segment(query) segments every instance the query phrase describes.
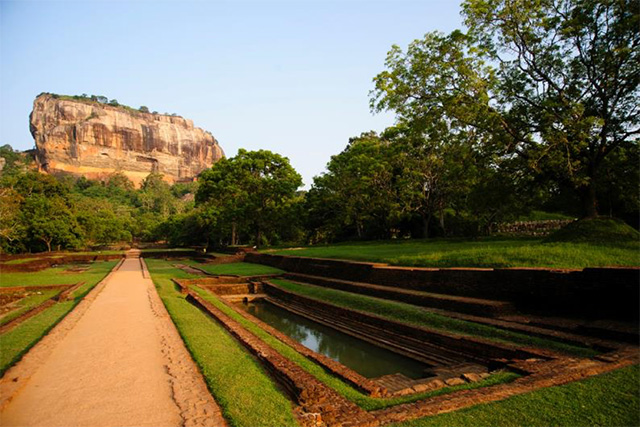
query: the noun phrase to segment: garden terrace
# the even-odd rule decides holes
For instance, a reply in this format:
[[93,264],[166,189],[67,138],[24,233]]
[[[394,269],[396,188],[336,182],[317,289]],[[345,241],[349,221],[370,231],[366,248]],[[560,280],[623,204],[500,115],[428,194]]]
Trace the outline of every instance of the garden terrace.
[[[100,282],[122,261],[122,256],[117,254],[101,255],[108,259],[112,257],[121,261],[96,259],[96,255],[74,254],[44,259],[48,263],[55,259],[56,267],[33,268],[33,264],[42,261],[37,257],[28,257],[29,262],[11,264],[13,271],[7,272],[2,265],[2,278],[0,286],[0,346],[2,350],[0,357],[0,372],[4,372],[15,363],[52,328],[63,318]],[[61,264],[62,259],[74,264]]]
[[[614,340],[598,340],[545,329],[536,336],[528,336],[526,324],[521,329],[500,327],[500,322],[512,324],[486,315],[517,316],[509,312],[465,314],[448,309],[426,308],[386,298],[368,296],[336,286],[326,287],[270,277],[195,277],[187,275],[173,278],[189,301],[216,321],[259,361],[298,406],[295,412],[302,425],[339,425],[348,412],[354,425],[383,425],[454,410],[478,403],[489,402],[553,385],[563,384],[637,362],[637,347]],[[369,378],[325,355],[317,353],[271,325],[253,316],[238,305],[241,300],[246,302],[263,300],[321,324],[421,361],[430,366],[423,378],[414,379],[395,374]],[[423,316],[427,325],[418,325],[410,319],[393,316],[399,313]],[[313,276],[336,283],[344,280],[318,274],[317,269]],[[354,270],[371,268],[369,264],[355,263]],[[429,321],[434,319],[438,328],[429,327]],[[355,302],[356,307],[348,307],[345,301]],[[372,285],[364,282],[355,282],[355,286]],[[226,272],[232,271],[233,264],[228,264]],[[283,264],[270,264],[283,269]],[[362,310],[369,303],[369,310]]]
[[88,263],[98,261],[108,261],[121,259],[124,255],[120,253],[115,253],[111,254],[64,254],[24,257],[6,259],[0,263],[0,270],[3,274],[13,272],[22,273],[39,271],[59,265],[78,264]]
[[447,238],[413,239],[400,239],[381,241],[372,241],[346,242],[338,244],[264,250],[262,253],[294,257],[323,258],[385,264],[408,267],[439,268],[513,268],[581,269],[611,266],[626,267],[640,267],[640,241],[636,231],[627,227],[620,232],[618,223],[612,228],[606,226],[604,230],[592,227],[594,221],[588,221],[581,233],[568,241],[551,241],[529,238],[482,237],[473,239]]
[[[515,268],[493,269],[463,268],[412,268],[391,266],[383,264],[251,253],[246,256],[247,261],[268,265],[317,281],[324,279],[323,283],[371,294],[382,291],[390,292],[387,297],[394,291],[396,299],[406,295],[406,291],[423,292],[424,300],[439,294],[442,303],[431,305],[437,308],[451,309],[450,296],[481,299],[487,304],[489,299],[495,301],[498,307],[509,310],[509,303],[520,311],[538,314],[585,318],[603,318],[636,322],[640,314],[639,306],[640,290],[637,285],[640,280],[640,268],[587,268],[580,270],[559,270],[539,268]],[[357,285],[362,283],[387,287],[379,288]]]

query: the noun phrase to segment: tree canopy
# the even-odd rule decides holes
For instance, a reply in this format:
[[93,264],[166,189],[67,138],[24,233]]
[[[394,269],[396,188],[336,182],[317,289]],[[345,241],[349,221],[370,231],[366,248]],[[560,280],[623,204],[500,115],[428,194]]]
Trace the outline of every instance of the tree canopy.
[[224,239],[228,236],[231,244],[237,244],[239,234],[249,235],[254,244],[259,246],[284,237],[282,234],[288,222],[287,209],[295,201],[296,191],[302,184],[301,176],[291,166],[288,159],[267,150],[251,151],[240,149],[235,157],[218,161],[212,168],[203,172],[200,176],[200,183],[196,196],[196,204],[205,212],[217,212],[217,234],[219,239]]
[[375,77],[372,98],[372,109],[396,111],[399,121],[432,138],[436,132],[446,137],[467,133],[472,139],[469,144],[479,145],[503,159],[519,156],[529,172],[560,186],[569,185],[582,200],[583,216],[597,215],[597,190],[607,181],[602,178],[602,165],[613,152],[634,150],[639,135],[640,31],[640,4],[630,0],[465,0],[461,7],[469,33],[457,31],[450,34],[428,33],[423,39],[412,42],[406,52],[394,45],[387,58],[386,70]]

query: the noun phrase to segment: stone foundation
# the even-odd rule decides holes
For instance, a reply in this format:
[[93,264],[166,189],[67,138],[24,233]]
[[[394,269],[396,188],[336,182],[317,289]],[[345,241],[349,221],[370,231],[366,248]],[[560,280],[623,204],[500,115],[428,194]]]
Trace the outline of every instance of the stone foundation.
[[[478,404],[492,402],[546,387],[564,384],[639,362],[637,348],[626,348],[602,358],[588,359],[560,357],[546,358],[531,358],[511,361],[508,367],[520,373],[524,376],[509,383],[468,390],[461,390],[442,395],[369,412],[363,410],[280,354],[252,333],[194,292],[188,290],[188,300],[208,313],[221,324],[263,364],[268,371],[299,406],[296,410],[301,425],[319,427],[337,427],[341,426],[374,427],[452,411]],[[452,378],[446,381],[434,380],[431,385],[416,386],[406,393],[428,391],[437,388],[462,384],[481,380],[483,375],[470,372],[458,378]],[[254,320],[248,314],[247,319]]]
[[282,276],[291,281],[317,285],[350,292],[427,307],[435,307],[447,310],[483,316],[493,317],[513,313],[515,308],[509,302],[440,294],[404,289],[394,288],[387,286],[375,285],[310,275],[291,273],[287,273]]
[[[31,272],[38,271],[58,265],[77,263],[88,263],[97,261],[114,260],[123,258],[125,255],[66,255],[62,256],[56,255],[42,258],[44,257],[41,256],[30,261],[18,264],[6,264],[6,262],[0,263],[0,271],[4,273],[13,272]],[[5,259],[23,259],[23,257]]]
[[518,310],[543,312],[554,315],[583,317],[588,319],[605,318],[637,321],[640,316],[640,268],[586,268],[582,270],[561,270],[538,268],[512,268],[500,269],[456,268],[442,269],[397,267],[382,264],[255,253],[247,253],[245,260],[279,268],[288,272],[391,287],[395,288],[447,295],[494,300],[512,303]]
[[546,359],[558,356],[551,351],[492,342],[480,338],[449,334],[442,331],[402,323],[371,314],[341,307],[285,290],[269,282],[265,282],[264,288],[270,302],[356,337],[428,364],[434,366],[443,366],[472,361],[484,365],[492,364],[496,360],[522,360],[532,358]]
[[207,312],[215,319],[256,357],[300,407],[301,411],[299,419],[303,426],[336,426],[356,425],[364,427],[379,425],[373,417],[353,403],[349,401],[305,371],[297,365],[281,355],[256,336],[245,329],[237,322],[192,291],[189,291],[187,299]]

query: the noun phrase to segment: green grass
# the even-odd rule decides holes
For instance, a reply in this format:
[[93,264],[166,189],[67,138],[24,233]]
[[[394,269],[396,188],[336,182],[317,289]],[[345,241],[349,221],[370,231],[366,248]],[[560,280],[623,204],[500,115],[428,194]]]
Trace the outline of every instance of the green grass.
[[58,285],[59,284],[73,284],[83,281],[96,283],[113,268],[117,261],[99,261],[91,264],[91,268],[84,272],[72,273],[63,271],[74,266],[72,265],[63,265],[35,272],[2,273],[0,280],[0,287],[27,286]]
[[144,253],[153,252],[191,252],[194,250],[190,248],[162,248],[164,249],[144,248],[146,249],[141,249],[141,252],[144,256]]
[[527,394],[517,396],[498,402],[477,406],[450,413],[392,425],[396,427],[446,427],[479,426],[508,427],[533,426],[640,426],[640,400],[639,395],[640,365],[632,366],[563,386],[544,389]]
[[3,325],[11,321],[56,295],[63,291],[60,289],[52,289],[48,290],[43,290],[36,293],[23,298],[17,302],[16,309],[13,310],[0,317],[0,325]]
[[64,256],[60,255],[54,255],[54,256],[32,257],[26,258],[22,258],[9,260],[3,263],[3,264],[10,265],[14,265],[23,264],[35,261],[37,261],[44,258],[49,259],[61,258]]
[[442,268],[451,267],[480,267],[491,268],[524,267],[579,268],[602,266],[640,266],[640,241],[616,242],[612,240],[598,243],[573,243],[569,242],[543,243],[542,239],[524,238],[485,238],[477,240],[449,239],[427,239],[382,241],[350,243],[285,250],[276,250],[269,253],[294,256],[328,258],[387,263],[393,265]]
[[514,344],[521,346],[535,346],[583,357],[589,357],[598,353],[590,349],[505,330],[472,322],[451,318],[431,312],[413,305],[326,288],[301,284],[279,279],[271,279],[270,281],[289,291],[328,302],[338,306],[367,312],[393,320],[440,330],[445,332],[485,338],[492,341]]
[[206,255],[213,256],[217,258],[221,258],[231,256],[235,255],[234,254],[218,252],[207,252]]
[[262,426],[267,427],[298,426],[293,416],[291,403],[277,387],[260,365],[244,348],[217,323],[197,308],[186,301],[176,290],[170,278],[190,278],[197,277],[175,268],[167,261],[150,259],[146,261],[153,280],[164,303],[179,331],[186,345],[202,372],[209,388],[220,406],[225,417],[232,426]]
[[571,223],[547,237],[545,243],[558,242],[575,242],[598,244],[607,244],[612,241],[620,243],[629,242],[632,244],[640,241],[640,233],[622,221],[617,219],[602,217],[596,218],[584,219]]
[[73,252],[65,253],[65,256],[82,255],[122,255],[127,251],[121,250],[98,250],[96,251],[89,251]]
[[[116,261],[95,262],[87,272],[70,274],[69,276],[81,277],[86,283],[72,294],[72,300],[57,303],[0,336],[0,375],[18,361],[32,347],[75,307],[90,290],[107,275],[110,270],[116,265]],[[44,271],[35,273],[14,273],[19,275],[50,278],[51,272]],[[2,276],[4,286],[5,276],[14,275],[10,273]],[[76,279],[75,282],[82,281]]]
[[7,260],[1,264],[12,265],[27,263],[38,260],[43,259],[52,259],[61,258],[66,256],[85,255],[119,255],[124,254],[124,251],[118,250],[105,250],[103,251],[92,251],[72,252],[58,253],[52,254],[45,252],[41,253],[36,257],[30,257]]
[[292,361],[309,373],[350,400],[366,410],[380,409],[402,403],[407,403],[459,390],[477,388],[511,381],[517,378],[516,374],[504,372],[495,374],[485,380],[475,383],[468,383],[463,385],[407,396],[381,399],[371,397],[362,393],[337,377],[327,372],[323,367],[307,358],[239,314],[219,300],[216,296],[197,287],[192,287],[198,294],[260,338],[280,354]]
[[77,302],[72,300],[56,304],[0,336],[0,370],[0,376],[16,362],[60,321],[72,310]]
[[184,263],[194,266],[206,271],[211,274],[218,275],[227,275],[250,276],[273,274],[280,274],[285,272],[281,270],[273,267],[264,265],[240,262],[236,263],[222,264],[217,265],[203,264],[193,260],[185,260]]
[[560,213],[549,212],[534,210],[529,213],[529,214],[518,217],[518,221],[537,221],[560,220],[572,220],[576,218],[574,217]]

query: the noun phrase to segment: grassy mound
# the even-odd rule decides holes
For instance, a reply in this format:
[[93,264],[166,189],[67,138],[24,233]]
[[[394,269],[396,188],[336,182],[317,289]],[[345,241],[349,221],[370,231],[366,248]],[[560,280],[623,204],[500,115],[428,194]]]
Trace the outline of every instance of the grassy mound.
[[545,243],[566,242],[575,242],[599,244],[608,244],[626,242],[636,242],[640,241],[640,233],[622,221],[617,219],[606,217],[592,218],[584,219],[571,223],[547,237],[543,242]]

